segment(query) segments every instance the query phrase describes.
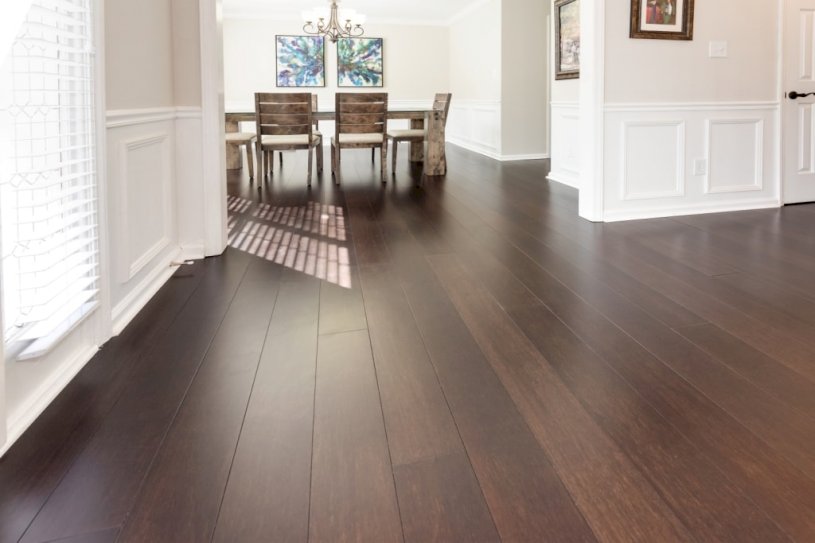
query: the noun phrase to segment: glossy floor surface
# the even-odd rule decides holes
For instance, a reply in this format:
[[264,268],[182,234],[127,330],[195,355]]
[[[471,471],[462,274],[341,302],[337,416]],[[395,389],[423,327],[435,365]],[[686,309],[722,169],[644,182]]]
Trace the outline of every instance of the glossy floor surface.
[[400,161],[395,178],[383,186],[368,152],[344,152],[344,185],[340,190],[326,177],[305,189],[305,153],[289,153],[269,183],[252,183],[236,174],[229,182],[230,246],[224,255],[181,269],[117,339],[110,341],[0,463],[0,542],[135,542],[461,542],[502,541],[734,542],[815,541],[815,206],[601,225],[578,219],[575,190],[545,182],[546,162],[499,163],[450,146],[448,176],[416,187],[418,173]]

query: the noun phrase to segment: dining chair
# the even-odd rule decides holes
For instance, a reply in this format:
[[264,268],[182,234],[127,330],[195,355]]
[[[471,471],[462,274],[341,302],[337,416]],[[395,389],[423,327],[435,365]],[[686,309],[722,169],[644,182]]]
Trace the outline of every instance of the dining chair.
[[[318,175],[321,175],[323,171],[323,136],[319,129],[319,122],[317,119],[313,119],[313,135],[320,139],[316,150],[316,158]],[[318,95],[313,93],[311,98],[312,102],[312,113],[317,112],[318,110]],[[281,159],[282,161],[282,154]]]
[[247,163],[250,179],[254,179],[254,165],[253,148],[256,138],[256,134],[249,132],[227,132],[225,135],[225,140],[227,144],[237,147],[239,153],[242,146],[245,147],[246,151]]
[[[313,135],[314,135],[321,139],[316,153],[318,174],[322,174],[323,170],[322,135],[319,129],[319,121],[315,119],[313,122],[314,126]],[[312,94],[312,113],[317,112],[318,110],[318,94]],[[283,168],[283,153],[279,151],[279,159],[280,167]],[[267,156],[271,162],[273,157],[273,153],[267,153]]]
[[[387,137],[392,143],[392,175],[396,176],[397,153],[398,143],[402,142],[419,143],[423,143],[425,139],[425,128],[418,129],[391,129],[387,131]],[[441,116],[440,121],[443,127],[446,125],[452,94],[450,93],[437,93],[435,96],[432,110]]]
[[261,162],[261,172],[265,172],[266,152],[303,149],[309,151],[308,162],[308,185],[311,186],[312,176],[312,153],[319,140],[313,133],[312,106],[311,93],[255,93],[255,111],[257,131],[257,152]]
[[386,138],[388,97],[388,93],[335,93],[335,134],[331,141],[332,172],[335,176],[336,183],[340,183],[342,179],[341,168],[341,149],[353,148],[358,149],[363,148],[380,149],[381,161],[380,170],[382,183],[386,182],[386,172],[387,142]]

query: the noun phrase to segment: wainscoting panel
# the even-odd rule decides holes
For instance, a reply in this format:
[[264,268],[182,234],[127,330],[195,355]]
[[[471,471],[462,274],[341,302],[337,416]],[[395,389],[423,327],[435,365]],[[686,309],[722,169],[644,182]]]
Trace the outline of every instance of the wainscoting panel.
[[[118,334],[172,274],[171,262],[181,257],[179,230],[183,228],[177,195],[182,187],[177,166],[177,157],[196,157],[199,163],[201,154],[200,125],[200,108],[155,108],[141,110],[109,111],[107,117],[108,154],[107,171],[108,218],[110,225],[111,301],[114,334]],[[189,137],[192,131],[188,125],[199,126],[199,137]],[[183,131],[177,130],[177,124],[189,128]],[[190,140],[178,140],[182,133]],[[194,165],[189,165],[194,176]]]
[[707,150],[708,172],[705,185],[705,194],[747,191],[759,191],[763,190],[764,132],[764,122],[762,118],[754,119],[709,120],[707,124]]
[[579,116],[579,108],[577,102],[552,102],[551,107],[551,169],[548,179],[579,189],[580,165]]
[[[777,141],[779,104],[775,102],[757,103],[612,104],[606,104],[604,173],[605,177],[604,220],[611,221],[773,207],[780,206],[780,165],[777,146],[767,143]],[[559,117],[553,113],[553,124]]]
[[622,182],[621,200],[637,200],[679,197],[684,196],[685,123],[679,119],[665,121],[625,121],[622,126],[621,154],[623,161],[621,170]]
[[457,100],[454,95],[451,103],[446,132],[447,141],[464,148],[495,159],[501,159],[500,139],[501,135],[501,101]]

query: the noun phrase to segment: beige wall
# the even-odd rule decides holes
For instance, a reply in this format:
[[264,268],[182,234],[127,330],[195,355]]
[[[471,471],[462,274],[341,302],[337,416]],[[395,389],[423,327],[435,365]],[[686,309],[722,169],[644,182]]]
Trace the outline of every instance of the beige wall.
[[490,0],[457,20],[451,25],[449,37],[451,91],[455,100],[501,100],[502,59],[501,54],[501,0]]
[[172,0],[172,13],[173,33],[172,37],[173,55],[173,69],[174,103],[178,106],[201,106],[201,72],[200,49],[199,16],[198,0]]
[[[389,100],[422,100],[430,104],[435,93],[447,91],[450,87],[448,44],[449,31],[446,27],[432,26],[414,26],[365,24],[365,36],[384,38],[384,91],[389,93]],[[227,109],[252,108],[254,92],[261,90],[276,90],[275,35],[302,34],[302,22],[281,22],[266,20],[226,19],[224,23],[224,54],[225,88]],[[331,103],[337,90],[348,91],[353,89],[337,89],[336,45],[326,42],[326,87],[309,89],[319,95],[320,106]]]
[[155,107],[169,107],[174,105],[173,76],[172,14],[171,3],[166,0],[106,0],[105,5],[106,89],[107,110],[132,109]]
[[548,99],[547,94],[548,60],[548,35],[540,30],[545,27],[550,3],[538,0],[503,0],[501,18],[502,34],[501,61],[502,139],[502,155],[518,156],[548,153],[547,126]]
[[[606,102],[615,103],[643,102],[746,101],[776,100],[776,76],[778,52],[777,41],[778,4],[773,0],[715,0],[696,0],[694,41],[681,41],[629,39],[630,0],[606,0],[606,45],[605,56],[606,84],[605,88]],[[711,59],[708,55],[709,41],[728,41],[729,59]]]

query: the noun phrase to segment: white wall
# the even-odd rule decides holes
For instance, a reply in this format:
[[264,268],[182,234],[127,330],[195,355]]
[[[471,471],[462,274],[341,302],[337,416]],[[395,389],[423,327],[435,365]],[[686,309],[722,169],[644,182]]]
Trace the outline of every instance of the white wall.
[[549,68],[547,20],[550,13],[550,3],[539,0],[502,0],[501,60],[502,142],[502,156],[504,160],[549,158],[549,145],[547,132],[548,110],[548,84]]
[[[365,24],[365,37],[383,37],[384,83],[382,88],[337,88],[336,46],[327,40],[325,49],[326,73],[326,87],[299,89],[317,93],[320,109],[333,109],[335,92],[374,91],[388,92],[391,105],[407,107],[430,107],[435,93],[447,92],[450,87],[450,73],[448,49],[449,30],[443,26],[417,26],[382,24]],[[224,19],[224,76],[227,111],[254,111],[254,93],[258,91],[293,91],[298,89],[283,89],[276,87],[276,35],[302,35],[302,21],[282,21],[262,19]],[[330,134],[333,130],[333,123],[323,122],[320,127],[323,133]]]
[[468,149],[496,158],[501,156],[501,62],[501,0],[488,0],[461,14],[451,24],[449,32],[450,76],[450,88],[453,95],[448,122],[447,136],[450,141]]
[[[606,0],[605,83],[604,219],[611,220],[763,207],[779,205],[778,103],[778,5],[775,1],[745,2],[740,0],[696,1],[694,41],[638,40],[628,39],[630,2],[626,0]],[[710,41],[727,41],[729,58],[708,58]]]
[[580,176],[579,103],[580,93],[580,81],[576,79],[555,80],[555,49],[556,51],[554,24],[555,11],[553,5],[554,0],[548,0],[552,11],[549,21],[550,32],[549,37],[550,45],[549,52],[550,66],[549,75],[551,83],[551,102],[550,106],[551,124],[551,161],[549,179],[574,188],[579,188]]

